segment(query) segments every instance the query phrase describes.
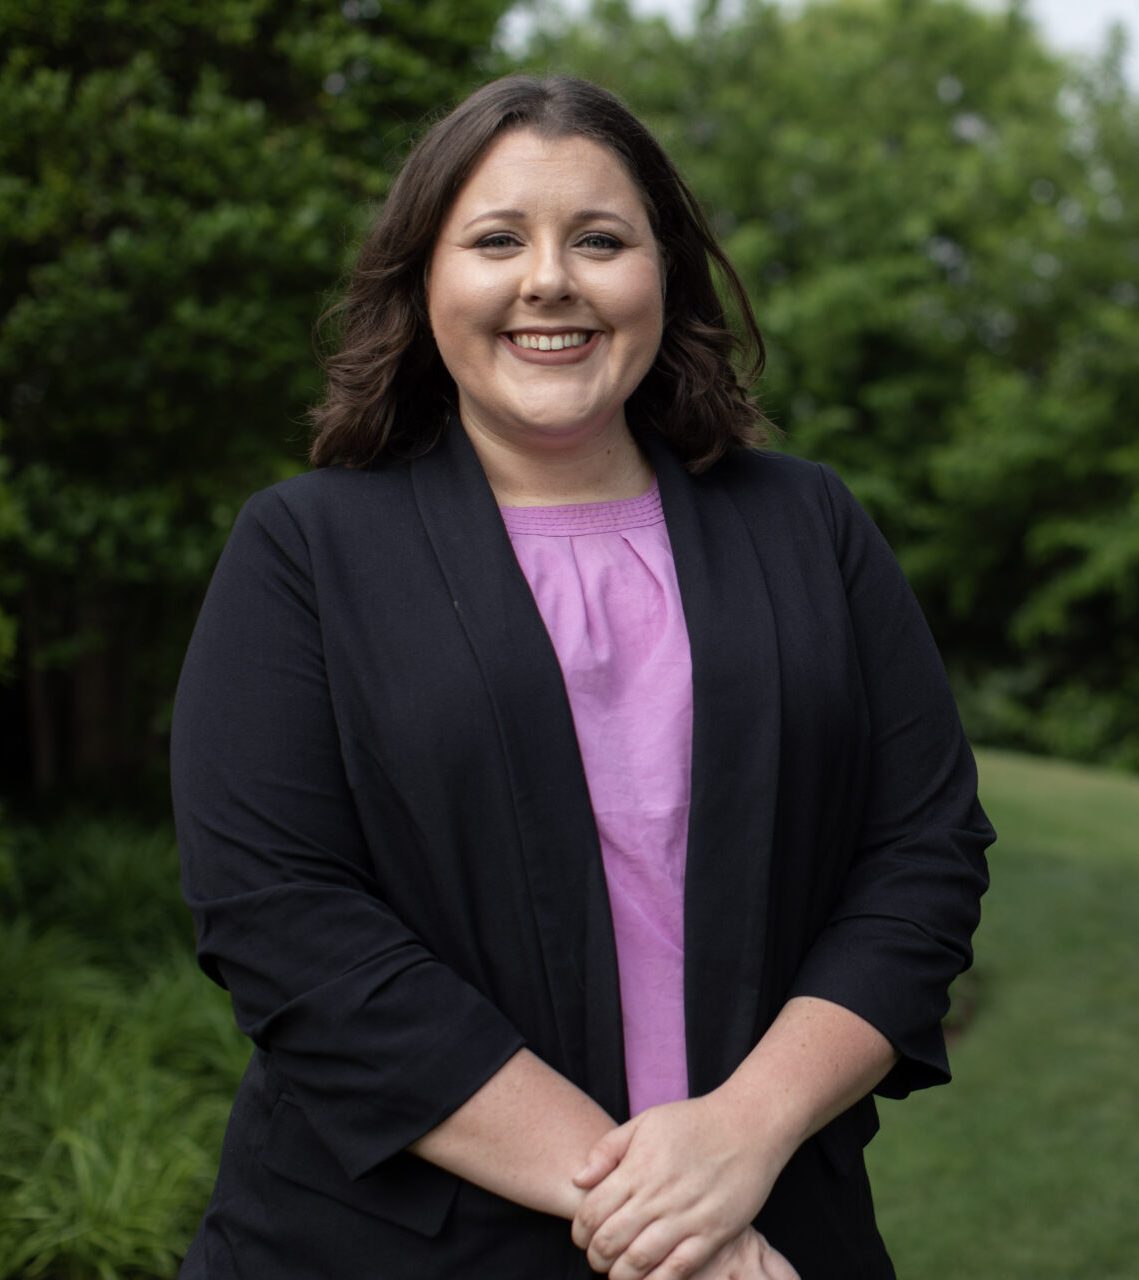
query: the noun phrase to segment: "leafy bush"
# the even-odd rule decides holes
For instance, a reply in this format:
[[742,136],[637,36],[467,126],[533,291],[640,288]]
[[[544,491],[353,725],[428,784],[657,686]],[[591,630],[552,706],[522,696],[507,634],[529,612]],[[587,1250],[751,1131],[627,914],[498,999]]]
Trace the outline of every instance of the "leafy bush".
[[235,1028],[227,998],[200,975],[190,951],[188,917],[178,901],[176,857],[171,832],[120,819],[65,817],[41,831],[0,826],[0,1214],[0,1278],[12,1280],[44,1276],[83,1280],[173,1276],[209,1193],[226,1113],[249,1046]]
[[131,971],[148,968],[155,945],[185,949],[192,943],[192,925],[178,893],[179,867],[175,843],[168,827],[147,827],[126,818],[65,816],[36,834],[23,836],[18,884],[12,891],[25,910],[44,923],[59,926],[84,939],[99,961]]
[[53,928],[38,933],[30,918],[22,916],[0,922],[0,1045],[11,1046],[43,1022],[49,1014],[61,1023],[84,1020],[116,1007],[125,998],[121,982],[115,974],[93,963],[91,950],[82,940],[66,930]]
[[135,1275],[172,1276],[208,1193],[228,1099],[218,1087],[204,1092],[199,1081],[157,1061],[149,1026],[137,1013],[119,1022],[125,1000],[92,1021],[75,1024],[51,1012],[23,1040],[5,1064],[2,1077],[5,1106],[0,1122],[0,1199],[0,1274],[7,1276],[65,1275],[70,1277]]
[[[394,159],[426,113],[466,89],[493,60],[492,35],[510,0],[438,0],[328,4],[323,0],[203,0],[190,4],[125,4],[120,0],[0,0],[0,524],[0,675],[20,631],[21,678],[42,710],[27,720],[28,753],[17,762],[39,789],[96,780],[103,790],[137,778],[156,756],[155,741],[197,600],[242,498],[300,465],[304,410],[318,390],[310,330],[357,223],[390,182]],[[13,717],[21,717],[26,699],[12,700]]]

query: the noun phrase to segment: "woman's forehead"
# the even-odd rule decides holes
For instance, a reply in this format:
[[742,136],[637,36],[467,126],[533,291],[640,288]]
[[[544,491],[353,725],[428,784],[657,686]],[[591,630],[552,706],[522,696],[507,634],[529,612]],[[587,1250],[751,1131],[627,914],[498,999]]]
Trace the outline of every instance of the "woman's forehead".
[[528,215],[556,206],[579,206],[584,210],[611,207],[622,214],[647,217],[644,198],[628,172],[622,158],[604,144],[578,134],[561,134],[550,136],[531,129],[513,129],[498,136],[481,157],[458,192],[448,214],[448,222],[469,215],[474,207],[492,207]]

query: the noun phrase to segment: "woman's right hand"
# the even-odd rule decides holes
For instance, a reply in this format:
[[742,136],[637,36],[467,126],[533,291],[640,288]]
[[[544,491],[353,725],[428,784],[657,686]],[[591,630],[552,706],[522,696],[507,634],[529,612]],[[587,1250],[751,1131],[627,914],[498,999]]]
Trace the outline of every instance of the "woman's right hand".
[[[800,1280],[798,1273],[786,1258],[771,1246],[762,1235],[749,1225],[738,1236],[724,1244],[707,1262],[690,1276],[688,1280]],[[661,1266],[662,1274],[669,1274],[664,1270],[668,1261]]]

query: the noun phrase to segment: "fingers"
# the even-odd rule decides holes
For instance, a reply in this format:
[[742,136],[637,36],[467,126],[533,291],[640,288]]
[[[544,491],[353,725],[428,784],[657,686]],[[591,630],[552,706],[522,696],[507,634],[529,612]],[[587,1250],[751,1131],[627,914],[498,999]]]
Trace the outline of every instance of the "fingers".
[[760,1263],[759,1235],[749,1226],[738,1236],[724,1243],[692,1276],[692,1280],[765,1280]]
[[800,1280],[799,1274],[786,1257],[764,1242],[761,1264],[764,1280]]
[[[575,1219],[573,1232],[575,1243],[585,1250],[588,1262],[594,1270],[612,1274],[612,1268],[654,1223],[653,1219],[646,1220],[644,1207],[634,1207],[628,1199],[608,1213],[599,1213],[597,1226],[591,1231],[579,1232],[579,1221]],[[631,1280],[642,1275],[657,1261],[665,1256],[667,1249],[657,1257],[645,1255],[645,1244],[639,1244],[634,1254],[636,1261],[628,1260],[617,1271],[616,1280]],[[647,1241],[651,1245],[653,1235]]]
[[[677,1244],[670,1254],[645,1276],[645,1280],[686,1280],[697,1275],[704,1278],[705,1272],[702,1268],[708,1265],[709,1251],[708,1242],[697,1237],[688,1237]],[[708,1274],[709,1280],[716,1275],[711,1270]]]
[[759,1264],[759,1237],[753,1232],[753,1243],[745,1250],[752,1263],[743,1269],[724,1269],[727,1261],[739,1261],[729,1245],[725,1245],[722,1238],[694,1228],[689,1220],[663,1216],[644,1222],[644,1210],[630,1201],[602,1223],[589,1243],[585,1256],[593,1270],[607,1273],[609,1280],[684,1280],[698,1275],[701,1280],[765,1280]]
[[800,1280],[799,1274],[786,1257],[769,1245],[764,1237],[749,1227],[740,1236],[719,1246],[705,1235],[677,1236],[676,1228],[665,1219],[655,1220],[637,1234],[631,1230],[631,1215],[618,1213],[599,1228],[587,1252],[587,1258],[593,1270],[607,1273],[610,1280],[774,1280]]
[[[696,1269],[675,1273],[667,1269],[681,1250],[670,1256],[658,1270],[649,1273],[645,1280],[674,1280],[674,1274],[683,1274],[694,1280],[800,1280],[799,1274],[786,1258],[769,1244],[763,1236],[749,1226],[738,1236],[724,1244]],[[694,1237],[685,1242],[685,1248],[697,1242]]]
[[[578,1208],[572,1224],[571,1233],[574,1242],[581,1250],[589,1250],[597,1232],[611,1227],[613,1216],[619,1212],[632,1195],[632,1190],[618,1178],[608,1177],[586,1195]],[[602,1239],[607,1242],[611,1236],[607,1235]],[[635,1233],[630,1233],[630,1241]]]
[[765,1280],[800,1280],[799,1274],[786,1257],[768,1243],[765,1237],[756,1232],[756,1238],[760,1252],[760,1273]]
[[585,1165],[572,1179],[573,1183],[581,1189],[589,1190],[597,1185],[615,1169],[626,1152],[634,1130],[633,1124],[626,1124],[611,1130],[598,1141],[590,1152]]
[[682,1229],[678,1232],[676,1224],[663,1218],[649,1223],[640,1233],[633,1233],[627,1244],[613,1251],[604,1238],[610,1223],[604,1224],[595,1237],[596,1253],[601,1266],[595,1262],[593,1245],[586,1255],[594,1269],[608,1270],[609,1280],[679,1280],[692,1274],[714,1250],[713,1242],[696,1237],[685,1237]]

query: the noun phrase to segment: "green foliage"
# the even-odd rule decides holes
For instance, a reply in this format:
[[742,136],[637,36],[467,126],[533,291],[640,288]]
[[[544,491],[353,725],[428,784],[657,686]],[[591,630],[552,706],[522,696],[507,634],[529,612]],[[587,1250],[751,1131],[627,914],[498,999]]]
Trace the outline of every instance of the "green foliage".
[[122,993],[120,978],[95,963],[89,946],[70,932],[49,926],[39,930],[27,915],[6,916],[0,923],[0,1043],[11,1047],[50,1010],[62,1024],[88,1021],[92,1015],[118,1006]]
[[149,829],[123,817],[96,819],[66,816],[24,841],[29,846],[18,850],[20,907],[81,940],[100,961],[137,969],[151,960],[156,939],[163,939],[168,948],[192,942],[190,919],[177,894],[179,870],[177,852],[167,828]]
[[839,466],[898,548],[965,697],[971,728],[987,739],[1139,768],[1139,453],[1132,432],[1139,404],[1139,179],[1139,110],[1113,55],[1089,72],[1077,72],[1044,47],[1020,5],[994,16],[956,0],[828,0],[795,7],[754,0],[724,19],[712,3],[691,39],[633,15],[624,0],[606,0],[580,23],[550,17],[532,50],[532,64],[582,73],[614,88],[649,120],[695,188],[747,285],[770,346],[764,405],[788,434],[790,447]]
[[0,1274],[7,1276],[65,1275],[107,1278],[129,1275],[172,1276],[211,1184],[217,1141],[227,1108],[224,1097],[203,1095],[191,1078],[154,1064],[147,1026],[97,1021],[68,1024],[55,1020],[24,1040],[3,1069],[5,1106],[0,1134],[0,1202]]
[[[827,0],[706,5],[691,36],[633,14],[626,0],[600,0],[576,22],[549,4],[524,61],[533,68],[574,70],[612,86],[649,120],[701,197],[754,298],[771,353],[762,399],[794,448],[838,465],[897,546],[952,667],[973,732],[991,740],[1139,768],[1139,453],[1129,435],[1139,399],[1134,353],[1139,337],[1139,111],[1115,52],[1080,72],[1044,47],[1021,5],[991,15],[958,0]],[[19,675],[36,786],[137,777],[159,756],[172,680],[201,588],[244,494],[301,466],[304,409],[318,389],[309,330],[372,202],[382,198],[403,148],[424,118],[507,64],[493,37],[509,0],[344,0],[229,0],[161,5],[0,0],[0,679]]]
[[[16,648],[17,625],[14,615],[1,606],[6,596],[10,597],[15,581],[14,575],[6,571],[0,559],[0,684],[11,676]],[[26,532],[21,514],[7,481],[8,467],[5,459],[0,454],[0,548]],[[2,445],[2,431],[0,431],[0,445]]]
[[[983,799],[1001,833],[977,948],[978,964],[955,995],[955,1014],[970,1006],[953,1049],[955,1085],[882,1107],[884,1128],[870,1150],[880,1222],[901,1274],[943,1280],[964,1276],[1129,1278],[1139,1242],[1129,1191],[1139,1152],[1133,1082],[1139,1015],[1133,992],[1139,945],[1132,919],[1139,865],[1134,833],[1139,821],[1139,783],[1107,773],[987,752],[980,757]],[[169,866],[170,833],[100,819],[88,825],[73,816],[37,832],[0,825],[0,1279],[132,1280],[173,1277],[209,1193],[225,1116],[249,1048],[234,1026],[226,998],[202,977],[164,912],[175,912],[176,882],[156,869]],[[111,879],[136,900],[148,887],[162,900],[145,937],[137,933],[133,964],[108,963],[122,915],[100,922],[108,898],[93,882],[101,850]],[[77,856],[86,890],[61,888]],[[68,928],[51,922],[56,909],[67,914]],[[90,911],[83,912],[81,892],[92,892]]]
[[1133,1275],[1139,1237],[1130,1191],[1139,1156],[1134,1080],[1139,1011],[1134,995],[1139,943],[1133,920],[1139,874],[1139,784],[1132,778],[988,751],[980,759],[983,800],[1001,836],[992,860],[993,880],[976,943],[975,1008],[968,1030],[952,1048],[954,1085],[915,1096],[902,1105],[882,1104],[883,1129],[869,1152],[879,1221],[900,1275],[940,1280],[977,1275],[1056,1280],[1082,1275],[1125,1280]]
[[41,830],[0,828],[0,1277],[68,1276],[70,1280],[172,1277],[210,1192],[224,1120],[249,1047],[234,1025],[227,997],[204,980],[191,957],[185,912],[177,898],[177,865],[171,834],[122,820],[84,820],[71,815]]
[[[305,441],[302,417],[318,386],[310,336],[313,321],[345,262],[348,240],[365,204],[382,196],[399,153],[423,118],[494,67],[490,40],[508,0],[350,0],[333,6],[312,0],[215,0],[207,4],[124,5],[116,0],[69,0],[49,5],[0,0],[0,414],[4,425],[0,477],[0,664],[13,653],[15,616],[22,618],[26,680],[41,678],[50,709],[32,727],[46,786],[60,776],[114,775],[124,752],[49,741],[70,702],[118,709],[113,734],[135,753],[150,743],[197,597],[243,496],[299,467]],[[151,655],[136,663],[134,644]]]

